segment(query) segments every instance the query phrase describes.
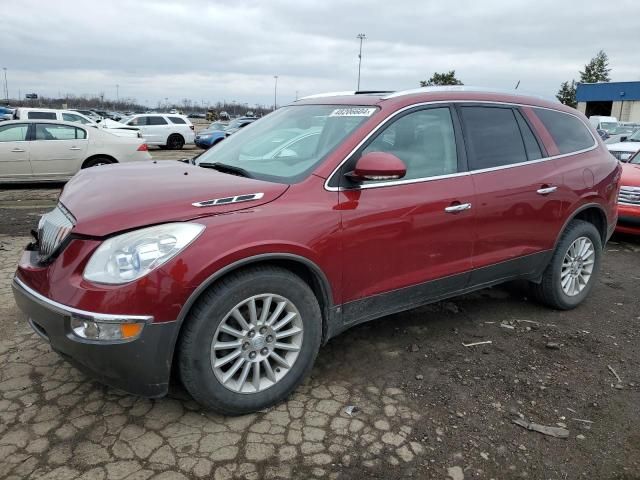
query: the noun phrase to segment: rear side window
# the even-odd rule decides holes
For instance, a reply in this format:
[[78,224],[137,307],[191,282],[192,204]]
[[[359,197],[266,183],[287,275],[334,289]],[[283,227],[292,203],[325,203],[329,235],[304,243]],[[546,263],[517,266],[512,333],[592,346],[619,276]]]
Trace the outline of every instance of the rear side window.
[[147,125],[166,125],[167,121],[162,117],[147,117]]
[[514,111],[510,108],[490,107],[470,107],[461,107],[461,111],[465,133],[465,137],[470,156],[470,168],[475,170],[503,166],[524,162],[528,160],[524,142]]
[[89,121],[79,115],[72,114],[68,113],[63,113],[62,116],[64,121],[67,121],[80,123],[85,124],[89,124]]
[[168,116],[170,117],[167,117],[172,123],[177,124],[186,124],[186,121],[183,119],[179,117],[174,117]]
[[50,124],[37,124],[35,130],[36,136],[35,140],[41,141],[42,140],[65,140],[86,139],[86,132],[82,129],[66,125]]
[[595,143],[594,139],[589,131],[582,121],[572,115],[552,110],[537,108],[533,108],[533,110],[553,139],[561,155],[587,149],[593,147]]
[[38,119],[51,120],[55,120],[57,119],[56,114],[55,112],[43,112],[31,111],[33,112],[28,112],[28,119]]

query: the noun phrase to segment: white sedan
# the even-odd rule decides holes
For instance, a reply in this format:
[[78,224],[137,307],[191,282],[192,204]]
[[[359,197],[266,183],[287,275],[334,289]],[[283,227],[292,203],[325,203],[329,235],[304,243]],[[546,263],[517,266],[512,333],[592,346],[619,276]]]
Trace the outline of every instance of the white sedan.
[[104,164],[152,160],[143,139],[117,136],[102,130],[70,122],[39,120],[16,120],[0,123],[0,182],[66,181],[81,169]]

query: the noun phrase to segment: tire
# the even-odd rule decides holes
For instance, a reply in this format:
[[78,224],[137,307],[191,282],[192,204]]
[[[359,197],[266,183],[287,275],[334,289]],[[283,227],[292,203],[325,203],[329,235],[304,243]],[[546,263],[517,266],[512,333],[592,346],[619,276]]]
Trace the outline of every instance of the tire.
[[[207,290],[196,303],[185,321],[178,346],[178,366],[183,385],[196,401],[209,409],[225,415],[241,415],[270,407],[284,400],[303,380],[311,370],[321,343],[322,319],[317,299],[306,283],[299,277],[288,270],[276,267],[262,266],[231,274]],[[232,313],[237,307],[245,320],[251,320],[250,306],[253,298],[256,322],[249,322],[244,329]],[[290,368],[286,368],[274,360],[273,353],[285,360]],[[284,301],[288,302],[277,316],[276,308]],[[235,336],[222,332],[223,328],[235,330]],[[268,312],[267,321],[260,321],[264,310]],[[285,350],[280,350],[276,345],[291,345]],[[236,355],[233,359],[218,367],[231,355]],[[256,323],[255,335],[251,337],[251,328]],[[219,348],[235,342],[233,348]],[[257,363],[260,375],[254,376]],[[271,366],[269,375],[265,362]],[[276,335],[282,335],[286,338],[276,339]],[[277,318],[267,327],[272,317]],[[268,347],[274,350],[267,355]],[[300,328],[302,332],[291,334]],[[298,348],[297,352],[288,349]]]
[[185,143],[184,139],[181,135],[177,134],[172,134],[168,137],[167,141],[166,148],[172,150],[178,150],[182,149]]
[[[552,308],[560,310],[568,310],[577,307],[588,295],[594,284],[599,272],[602,253],[602,242],[600,234],[594,225],[588,222],[578,219],[571,221],[561,236],[550,262],[543,273],[541,282],[537,284],[531,284],[533,296],[540,302]],[[578,260],[574,270],[585,273],[584,268],[592,267],[584,286],[579,279],[585,276],[576,277],[577,286],[571,279],[574,268],[569,260],[572,255],[569,249],[574,245],[579,249],[575,252],[580,253],[579,248],[585,249],[590,241],[593,251],[591,255],[587,249],[585,255],[573,255],[583,260]],[[582,243],[582,239],[586,239],[586,243]],[[563,278],[563,271],[566,272]],[[571,264],[571,268],[566,267]],[[563,283],[567,284],[563,288]]]
[[104,156],[97,156],[85,161],[85,162],[82,167],[83,169],[97,166],[101,165],[105,165],[114,163],[114,160],[108,157]]

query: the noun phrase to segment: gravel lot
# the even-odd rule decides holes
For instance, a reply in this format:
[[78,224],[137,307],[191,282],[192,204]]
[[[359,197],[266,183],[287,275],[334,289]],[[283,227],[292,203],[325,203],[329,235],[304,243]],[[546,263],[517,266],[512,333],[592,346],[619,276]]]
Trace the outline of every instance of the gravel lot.
[[[0,478],[101,479],[140,479],[381,478],[440,478],[625,479],[640,478],[640,287],[640,238],[616,237],[607,245],[601,277],[586,304],[571,312],[550,311],[528,300],[520,285],[489,289],[359,326],[335,339],[322,349],[310,379],[285,403],[263,413],[228,419],[201,410],[177,384],[165,399],[151,400],[133,397],[97,384],[59,358],[20,318],[9,287],[19,254],[40,214],[54,206],[60,186],[0,187],[0,367]],[[557,438],[524,429],[512,422],[518,419],[569,429],[568,439]],[[178,152],[152,151],[155,158],[169,159],[195,155],[200,150],[193,148]],[[493,343],[467,347],[463,343],[489,341]]]

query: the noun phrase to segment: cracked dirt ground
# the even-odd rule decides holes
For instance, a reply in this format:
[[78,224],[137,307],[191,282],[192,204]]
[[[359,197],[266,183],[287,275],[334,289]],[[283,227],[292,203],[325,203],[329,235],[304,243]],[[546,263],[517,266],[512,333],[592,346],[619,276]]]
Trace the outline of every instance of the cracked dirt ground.
[[[10,289],[10,280],[30,226],[23,222],[13,236],[0,236],[0,408],[0,479],[140,479],[383,478],[561,478],[640,478],[640,356],[638,326],[640,319],[640,241],[630,238],[615,239],[608,246],[600,279],[587,303],[572,312],[555,312],[528,301],[523,290],[516,287],[491,289],[362,325],[330,341],[322,350],[311,376],[288,401],[266,412],[227,419],[201,410],[178,384],[166,398],[154,400],[133,397],[98,384],[62,360],[20,320]],[[568,439],[552,438],[511,423],[517,417],[549,426],[565,425],[570,432]],[[493,343],[464,348],[463,343],[488,341]],[[611,366],[621,378],[620,385],[607,367]],[[347,406],[356,406],[349,416]]]

